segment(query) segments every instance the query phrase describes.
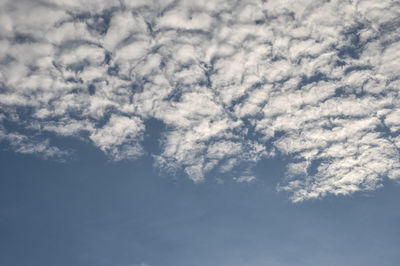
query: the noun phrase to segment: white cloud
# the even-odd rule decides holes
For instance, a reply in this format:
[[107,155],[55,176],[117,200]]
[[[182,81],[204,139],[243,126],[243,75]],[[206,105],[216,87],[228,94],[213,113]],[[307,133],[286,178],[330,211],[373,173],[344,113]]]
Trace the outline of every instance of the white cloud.
[[[378,188],[385,177],[400,180],[399,149],[400,145],[399,94],[400,82],[398,5],[392,1],[269,1],[251,1],[239,2],[216,0],[200,3],[194,1],[93,1],[86,3],[75,1],[2,1],[0,11],[0,137],[18,152],[60,157],[69,155],[55,146],[41,134],[44,130],[58,135],[86,138],[115,160],[133,159],[143,154],[146,147],[142,147],[146,119],[154,118],[164,123],[166,129],[162,134],[160,154],[153,155],[158,166],[169,171],[184,171],[193,181],[200,182],[216,171],[223,175],[245,168],[244,172],[235,174],[237,182],[252,181],[254,176],[248,167],[277,152],[291,158],[285,179],[279,184],[278,189],[291,192],[293,202],[332,195],[346,195],[359,191]],[[35,132],[34,138],[25,132]]]
[[9,143],[12,149],[19,153],[26,154],[37,154],[41,156],[46,159],[53,158],[60,161],[64,161],[64,158],[69,156],[72,152],[68,150],[60,150],[58,147],[51,145],[48,139],[43,140],[39,140],[35,138],[31,137],[31,138],[21,134],[17,133],[8,133],[0,132],[0,141],[5,140]]
[[252,182],[257,178],[254,176],[240,176],[242,177],[234,178],[234,180],[240,183],[246,182],[248,183]]
[[142,150],[140,145],[137,142],[141,140],[144,130],[144,126],[141,120],[136,117],[128,117],[112,115],[109,120],[108,123],[101,128],[96,129],[89,137],[101,150],[108,153],[116,160],[136,158],[142,154]]

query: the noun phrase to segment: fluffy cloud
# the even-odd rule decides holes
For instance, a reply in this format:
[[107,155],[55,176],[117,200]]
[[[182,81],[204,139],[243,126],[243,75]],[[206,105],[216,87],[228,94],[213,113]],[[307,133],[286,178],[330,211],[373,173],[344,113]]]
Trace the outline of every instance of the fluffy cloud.
[[93,131],[89,137],[93,142],[97,146],[103,151],[110,154],[116,160],[135,158],[143,153],[139,143],[142,135],[143,137],[144,126],[141,120],[136,117],[129,117],[111,115],[108,122],[104,126]]
[[134,1],[52,1],[2,1],[0,6],[0,139],[17,152],[42,154],[45,158],[69,156],[70,152],[51,145],[46,133],[87,139],[114,160],[133,159],[145,153],[142,141],[146,132],[146,119],[157,119],[165,125],[161,141],[161,153],[154,155],[156,165],[168,171],[184,171],[195,183],[212,176],[230,176],[238,182],[253,182],[255,178],[252,169],[261,159],[281,154],[290,158],[285,179],[278,185],[278,190],[289,191],[294,202],[331,195],[344,195],[381,186],[384,178],[400,180],[400,117],[399,113],[400,63],[400,5],[394,1],[270,1],[244,1],[238,2],[215,0],[202,4],[195,1]]

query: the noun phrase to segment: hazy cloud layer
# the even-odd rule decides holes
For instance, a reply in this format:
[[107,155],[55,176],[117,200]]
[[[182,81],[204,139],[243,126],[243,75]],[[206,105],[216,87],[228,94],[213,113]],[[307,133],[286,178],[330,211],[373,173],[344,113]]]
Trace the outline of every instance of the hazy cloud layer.
[[230,177],[239,182],[253,182],[255,178],[252,168],[261,159],[283,154],[291,158],[285,178],[277,189],[291,192],[293,201],[322,197],[328,194],[345,195],[362,190],[372,190],[380,186],[383,178],[400,179],[399,149],[400,145],[400,3],[396,1],[209,1],[202,3],[195,1],[44,1],[2,1],[0,8],[0,138],[17,152],[41,154],[45,157],[63,158],[71,153],[52,144],[51,138],[55,136],[70,136],[91,142],[115,160],[138,158],[147,151],[142,144],[148,119],[157,119],[165,125],[161,141],[161,154],[153,154],[157,166],[169,172],[184,171],[193,181],[200,181],[207,177]]

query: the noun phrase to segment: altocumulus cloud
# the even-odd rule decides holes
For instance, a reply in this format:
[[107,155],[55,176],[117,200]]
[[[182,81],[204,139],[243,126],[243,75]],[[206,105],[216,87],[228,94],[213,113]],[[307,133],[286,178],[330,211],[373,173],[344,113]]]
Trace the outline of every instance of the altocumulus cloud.
[[52,145],[51,136],[74,137],[91,142],[114,160],[135,159],[147,152],[142,144],[148,119],[156,119],[165,125],[166,130],[162,132],[160,153],[153,155],[157,166],[168,171],[184,171],[190,179],[198,182],[213,174],[237,173],[233,180],[240,182],[254,181],[253,166],[262,159],[282,154],[291,158],[285,177],[278,186],[278,190],[289,191],[294,202],[329,195],[345,195],[364,190],[372,190],[380,186],[384,178],[400,180],[399,148],[400,144],[400,2],[387,0],[331,1],[228,1],[224,0],[200,1],[111,1],[45,0],[40,1],[2,1],[0,10],[0,139],[17,152],[39,154],[45,157],[67,158],[71,152]]

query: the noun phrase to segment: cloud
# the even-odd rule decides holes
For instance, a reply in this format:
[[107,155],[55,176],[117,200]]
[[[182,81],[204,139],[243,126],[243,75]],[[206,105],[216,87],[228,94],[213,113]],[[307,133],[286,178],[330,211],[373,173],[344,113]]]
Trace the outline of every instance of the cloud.
[[39,140],[35,138],[30,137],[16,133],[10,133],[6,134],[4,131],[0,133],[0,141],[7,141],[12,149],[17,152],[23,154],[37,154],[45,159],[52,158],[62,162],[65,158],[71,154],[71,150],[61,150],[57,147],[51,145],[49,139]]
[[240,176],[242,177],[234,178],[234,180],[240,183],[246,182],[248,183],[252,182],[257,178],[254,176]]
[[280,154],[290,158],[285,178],[278,185],[278,190],[290,192],[293,202],[333,195],[348,195],[358,191],[372,190],[381,186],[384,179],[400,180],[399,133],[400,39],[400,6],[394,1],[264,1],[248,1],[238,2],[214,0],[206,3],[190,1],[92,1],[83,5],[81,1],[2,1],[0,16],[0,122],[1,141],[8,142],[15,152],[41,154],[45,157],[67,157],[71,154],[51,145],[44,133],[87,139],[114,160],[135,159],[146,152],[143,142],[146,120],[157,119],[165,125],[160,142],[162,152],[153,155],[157,166],[169,172],[183,171],[195,183],[214,176],[249,182],[253,180],[252,168],[263,159]]
[[130,117],[130,118],[122,116],[111,115],[109,121],[102,127],[95,130],[89,137],[94,143],[97,146],[103,151],[110,154],[116,160],[136,158],[142,154],[142,147],[136,142],[139,142],[143,136],[144,126],[141,120],[136,117]]

